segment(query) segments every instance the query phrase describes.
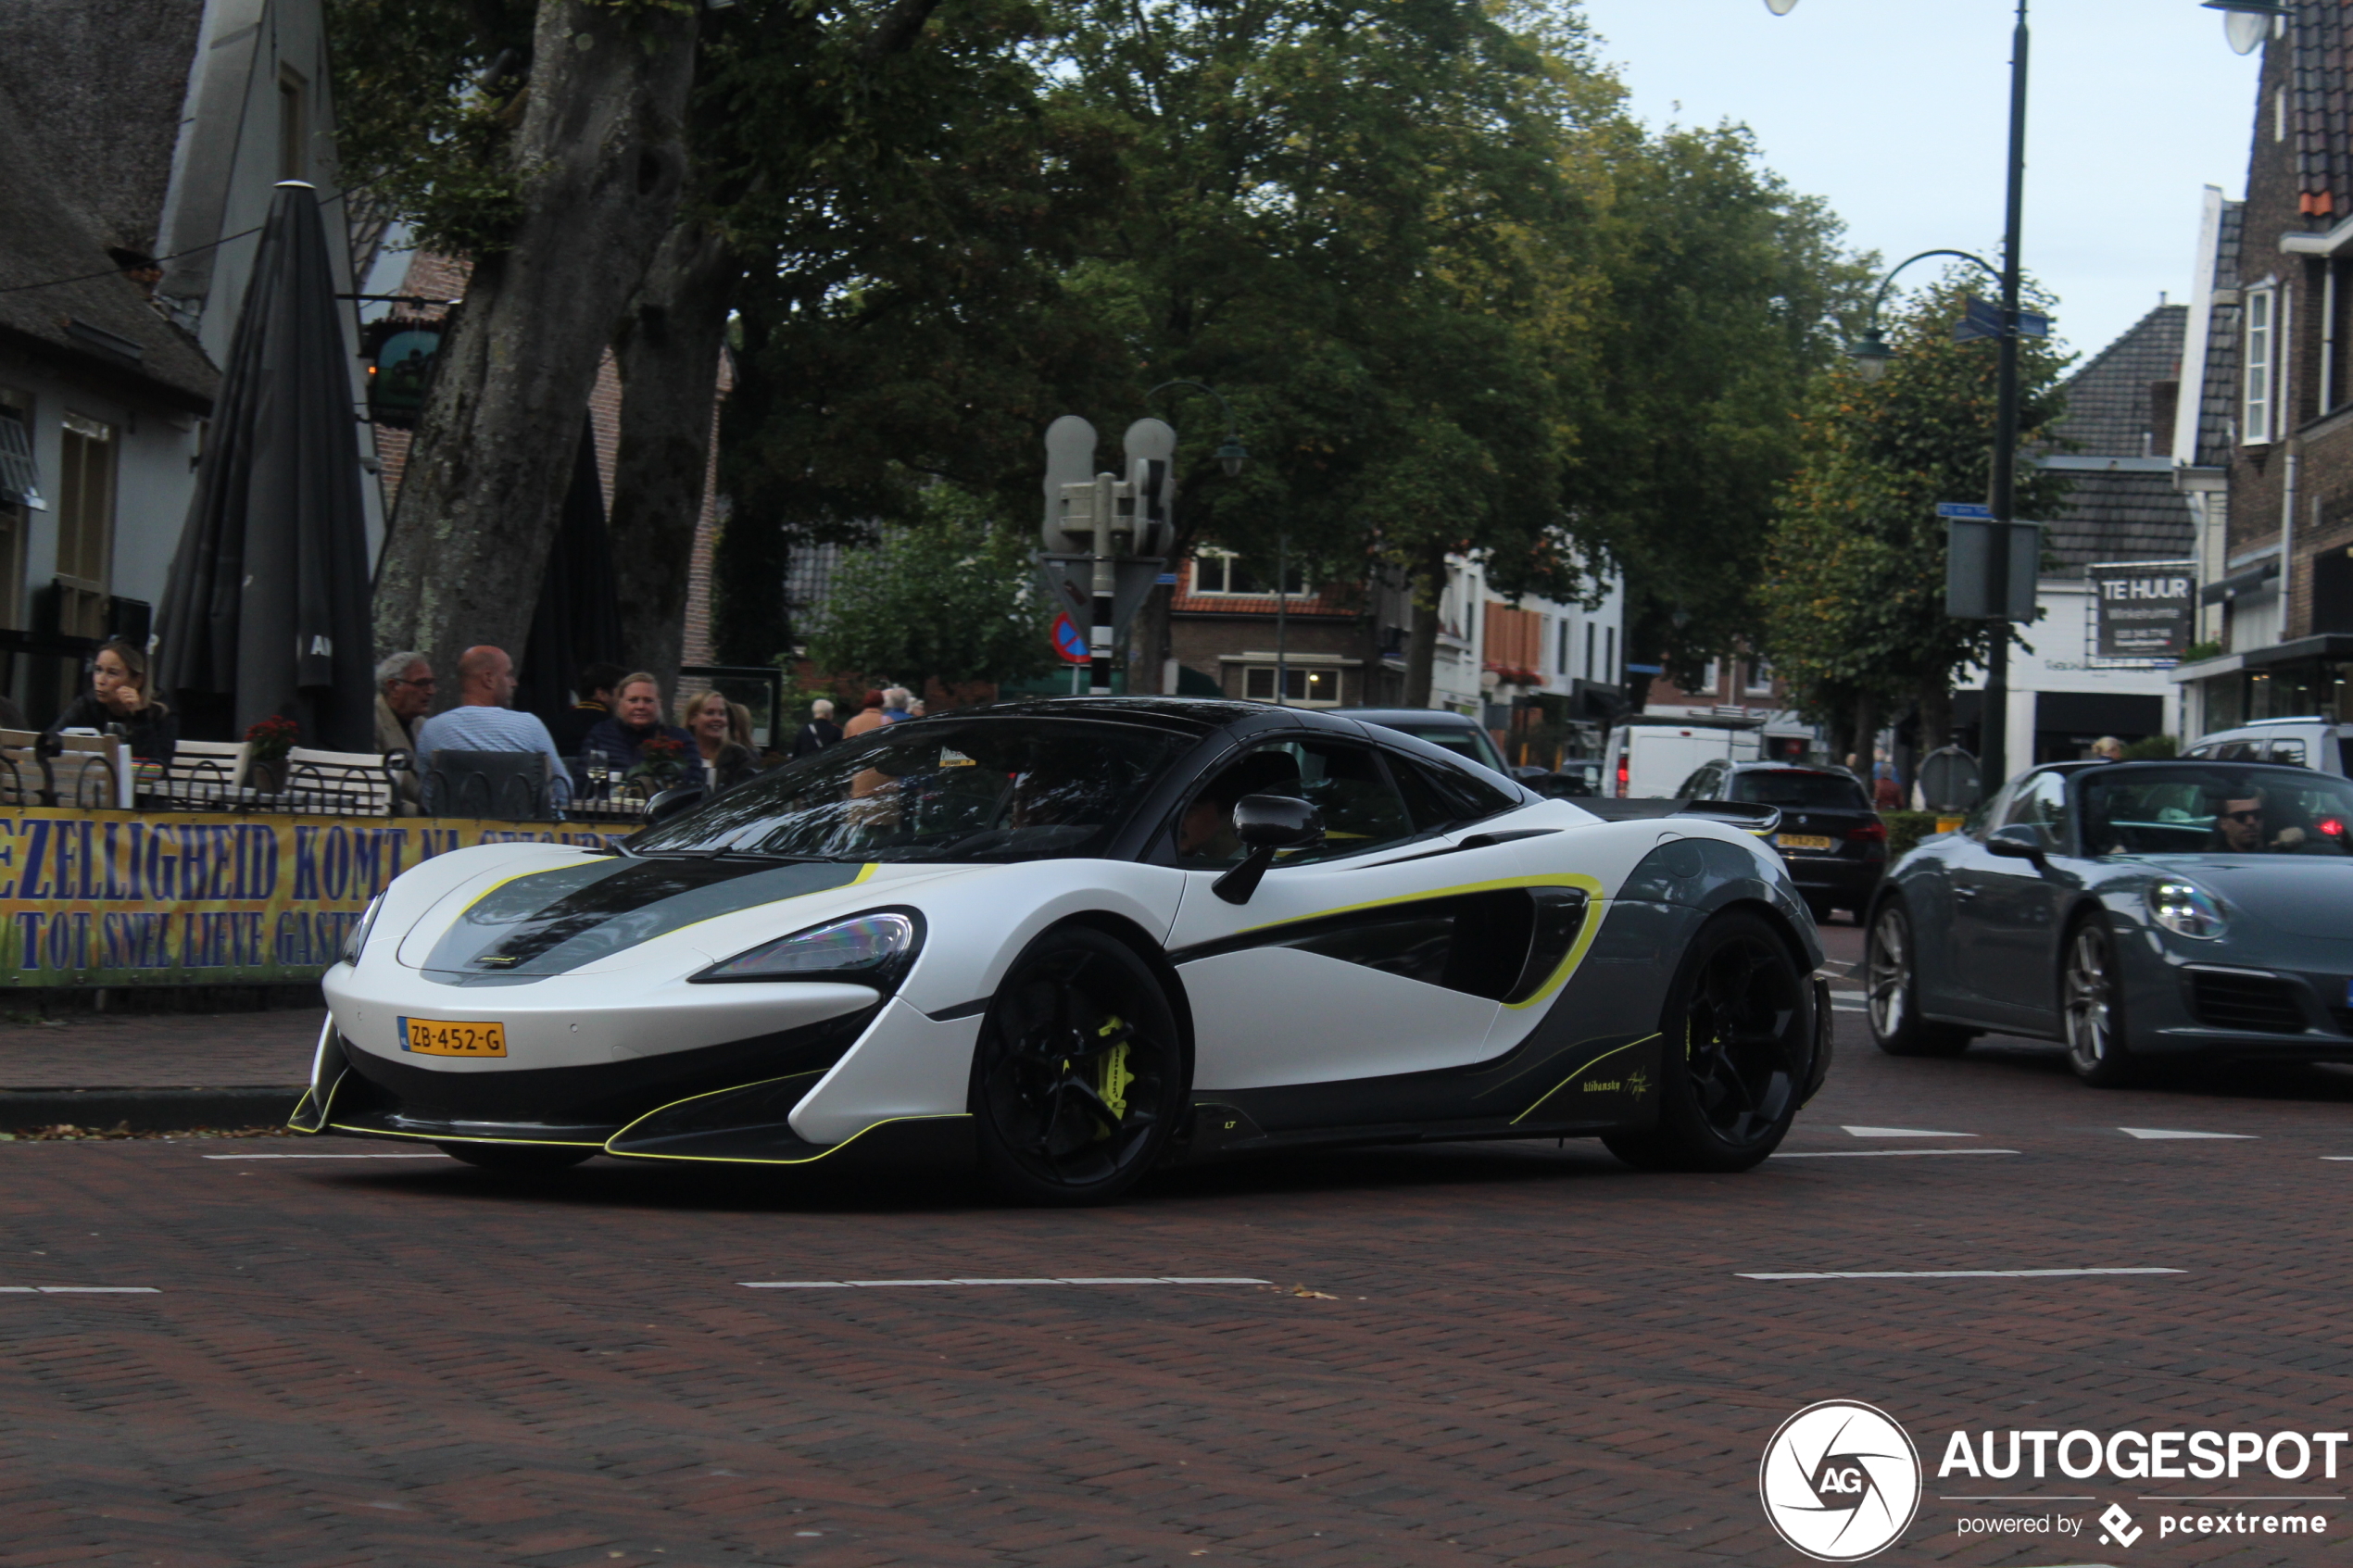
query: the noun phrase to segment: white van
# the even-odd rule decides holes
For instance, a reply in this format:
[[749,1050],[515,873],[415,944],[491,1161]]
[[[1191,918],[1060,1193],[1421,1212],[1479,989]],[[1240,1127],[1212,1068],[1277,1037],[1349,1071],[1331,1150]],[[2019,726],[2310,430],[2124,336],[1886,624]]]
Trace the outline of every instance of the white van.
[[1613,728],[1604,757],[1604,788],[1616,797],[1670,797],[1679,784],[1705,763],[1719,759],[1736,762],[1760,760],[1764,752],[1761,727],[1754,721],[1705,719],[1653,720],[1637,718]]
[[2353,725],[2340,725],[2320,715],[2259,721],[2245,726],[2211,733],[2181,751],[2183,758],[2229,761],[2259,761],[2300,766],[2329,773],[2353,776]]

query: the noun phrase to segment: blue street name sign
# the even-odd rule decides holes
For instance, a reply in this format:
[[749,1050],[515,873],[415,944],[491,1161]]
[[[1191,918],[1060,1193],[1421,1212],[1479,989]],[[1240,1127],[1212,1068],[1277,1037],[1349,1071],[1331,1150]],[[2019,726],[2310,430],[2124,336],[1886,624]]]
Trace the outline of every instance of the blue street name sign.
[[[2001,311],[1996,305],[1970,295],[1966,300],[1964,319],[1953,328],[1954,341],[1960,342],[1999,337],[2002,333]],[[2046,315],[2022,310],[2018,313],[2018,332],[2023,338],[2047,338],[2050,320]]]
[[1944,502],[1937,504],[1936,514],[1942,519],[1992,521],[1993,515],[1990,506],[1979,503]]

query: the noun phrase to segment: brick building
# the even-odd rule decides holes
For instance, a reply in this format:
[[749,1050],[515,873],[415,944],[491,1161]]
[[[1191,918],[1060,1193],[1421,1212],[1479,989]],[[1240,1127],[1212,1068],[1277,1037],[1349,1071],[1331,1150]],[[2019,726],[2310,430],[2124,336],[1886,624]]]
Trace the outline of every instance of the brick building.
[[2339,0],[2295,0],[2264,45],[2244,203],[2233,205],[2208,192],[2191,303],[2192,361],[2201,367],[2200,396],[2183,399],[2176,418],[2177,483],[2197,508],[2205,633],[2222,647],[2173,672],[2188,693],[2190,730],[2201,734],[2251,719],[2316,712],[2353,720],[2353,364],[2347,342],[2353,275],[2353,130],[2342,107],[2353,82],[2353,21]]

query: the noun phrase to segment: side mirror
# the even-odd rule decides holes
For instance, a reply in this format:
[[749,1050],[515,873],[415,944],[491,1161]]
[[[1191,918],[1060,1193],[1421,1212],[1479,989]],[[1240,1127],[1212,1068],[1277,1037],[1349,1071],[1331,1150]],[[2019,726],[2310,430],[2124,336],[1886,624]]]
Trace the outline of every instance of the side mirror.
[[654,825],[687,811],[701,804],[706,797],[706,787],[700,784],[672,786],[658,793],[649,800],[645,814],[646,825]]
[[2032,861],[2039,868],[2046,865],[2048,852],[2043,829],[2031,824],[2012,823],[1995,830],[1987,839],[1985,845],[1987,852],[1998,858],[2018,859]]
[[1211,889],[1223,900],[1237,905],[1247,903],[1280,849],[1310,847],[1323,841],[1325,831],[1320,812],[1308,801],[1293,797],[1253,794],[1238,800],[1232,815],[1237,836],[1249,852],[1244,860],[1220,877]]

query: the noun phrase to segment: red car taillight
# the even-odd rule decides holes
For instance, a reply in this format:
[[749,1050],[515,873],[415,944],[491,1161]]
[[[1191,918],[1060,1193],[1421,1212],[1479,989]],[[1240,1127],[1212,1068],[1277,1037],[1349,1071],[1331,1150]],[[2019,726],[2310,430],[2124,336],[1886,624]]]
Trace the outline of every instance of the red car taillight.
[[1622,759],[1617,767],[1616,778],[1616,793],[1618,797],[1628,797],[1630,780],[1630,759]]
[[1850,840],[1867,842],[1884,842],[1888,835],[1884,822],[1875,820],[1869,822],[1858,825],[1848,830],[1846,836]]

